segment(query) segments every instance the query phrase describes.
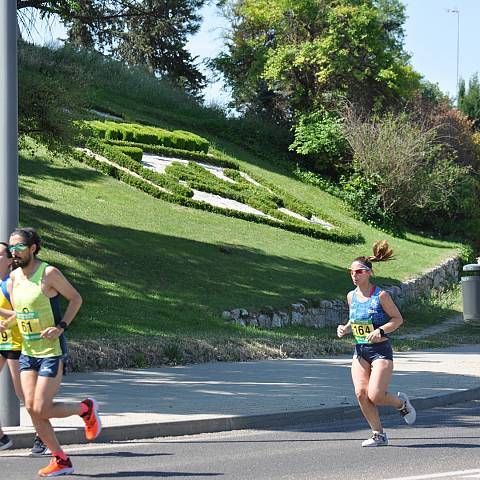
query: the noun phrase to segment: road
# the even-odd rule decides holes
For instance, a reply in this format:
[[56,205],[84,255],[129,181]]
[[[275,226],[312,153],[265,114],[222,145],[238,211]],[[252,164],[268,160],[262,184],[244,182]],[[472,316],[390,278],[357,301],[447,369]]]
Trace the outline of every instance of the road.
[[[476,401],[419,412],[418,421],[413,427],[406,426],[402,419],[396,416],[385,417],[385,429],[389,435],[390,447],[361,449],[360,444],[370,434],[362,421],[330,424],[303,425],[267,431],[251,430],[173,438],[160,438],[141,441],[69,446],[66,450],[72,457],[75,469],[74,479],[116,478],[127,479],[149,479],[170,478],[177,479],[280,480],[314,480],[318,479],[341,480],[411,480],[480,478],[480,401]],[[37,478],[36,471],[48,462],[48,458],[39,459],[29,458],[25,449],[0,453],[1,478],[29,480]]]

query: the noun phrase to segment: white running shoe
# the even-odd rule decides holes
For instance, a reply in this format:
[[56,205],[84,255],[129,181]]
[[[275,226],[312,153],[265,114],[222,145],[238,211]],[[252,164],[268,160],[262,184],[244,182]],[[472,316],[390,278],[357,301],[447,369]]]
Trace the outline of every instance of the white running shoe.
[[398,392],[398,396],[404,403],[403,407],[399,411],[402,416],[407,424],[410,425],[414,424],[416,420],[416,411],[415,409],[409,400],[408,396],[404,393]]
[[387,446],[388,444],[388,439],[386,433],[382,433],[374,432],[372,435],[372,437],[362,442],[362,447],[374,447]]

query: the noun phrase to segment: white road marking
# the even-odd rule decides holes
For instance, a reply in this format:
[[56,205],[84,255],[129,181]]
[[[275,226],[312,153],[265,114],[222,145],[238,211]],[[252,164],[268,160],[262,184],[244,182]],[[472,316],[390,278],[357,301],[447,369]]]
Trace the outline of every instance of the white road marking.
[[453,477],[454,478],[480,478],[480,469],[476,469],[474,470],[454,471],[438,473],[422,475],[404,477],[400,477],[385,479],[383,480],[427,480],[432,479]]

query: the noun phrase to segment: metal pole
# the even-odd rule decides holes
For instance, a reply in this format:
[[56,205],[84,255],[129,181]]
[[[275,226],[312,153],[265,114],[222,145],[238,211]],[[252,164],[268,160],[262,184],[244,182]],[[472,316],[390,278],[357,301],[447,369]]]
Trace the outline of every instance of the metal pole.
[[[16,0],[0,0],[0,183],[0,241],[8,241],[8,235],[18,224],[18,113],[17,62],[17,33]],[[5,365],[0,375],[0,419],[2,426],[16,426],[20,424],[20,414],[19,403],[13,388],[8,367]]]
[[459,9],[456,10],[457,16],[457,87],[456,91],[457,103],[457,109],[459,106],[459,58],[460,50],[459,46],[460,38],[460,13]]
[[457,53],[456,64],[457,62],[456,69],[456,99],[457,109],[459,105],[459,56],[460,50],[459,46],[460,38],[460,10],[456,7],[452,9],[447,9],[447,12],[455,14],[457,17]]

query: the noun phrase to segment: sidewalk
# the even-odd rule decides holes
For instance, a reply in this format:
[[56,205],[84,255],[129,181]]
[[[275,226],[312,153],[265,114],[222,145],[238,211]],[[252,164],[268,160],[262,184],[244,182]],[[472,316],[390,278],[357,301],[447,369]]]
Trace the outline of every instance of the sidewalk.
[[[315,359],[296,359],[261,361],[242,363],[215,363],[159,368],[71,374],[65,377],[58,399],[66,401],[78,401],[88,396],[96,398],[100,404],[103,426],[99,441],[122,440],[201,433],[248,428],[270,428],[305,422],[319,422],[345,418],[358,418],[360,414],[354,394],[350,373],[351,356]],[[480,399],[480,344],[437,350],[397,353],[395,357],[395,371],[391,386],[391,392],[403,391],[409,395],[418,410],[473,399]],[[84,443],[83,422],[79,417],[52,420],[62,444]],[[20,427],[6,427],[5,431],[12,439],[16,448],[31,448],[33,431],[29,416],[22,407]]]

